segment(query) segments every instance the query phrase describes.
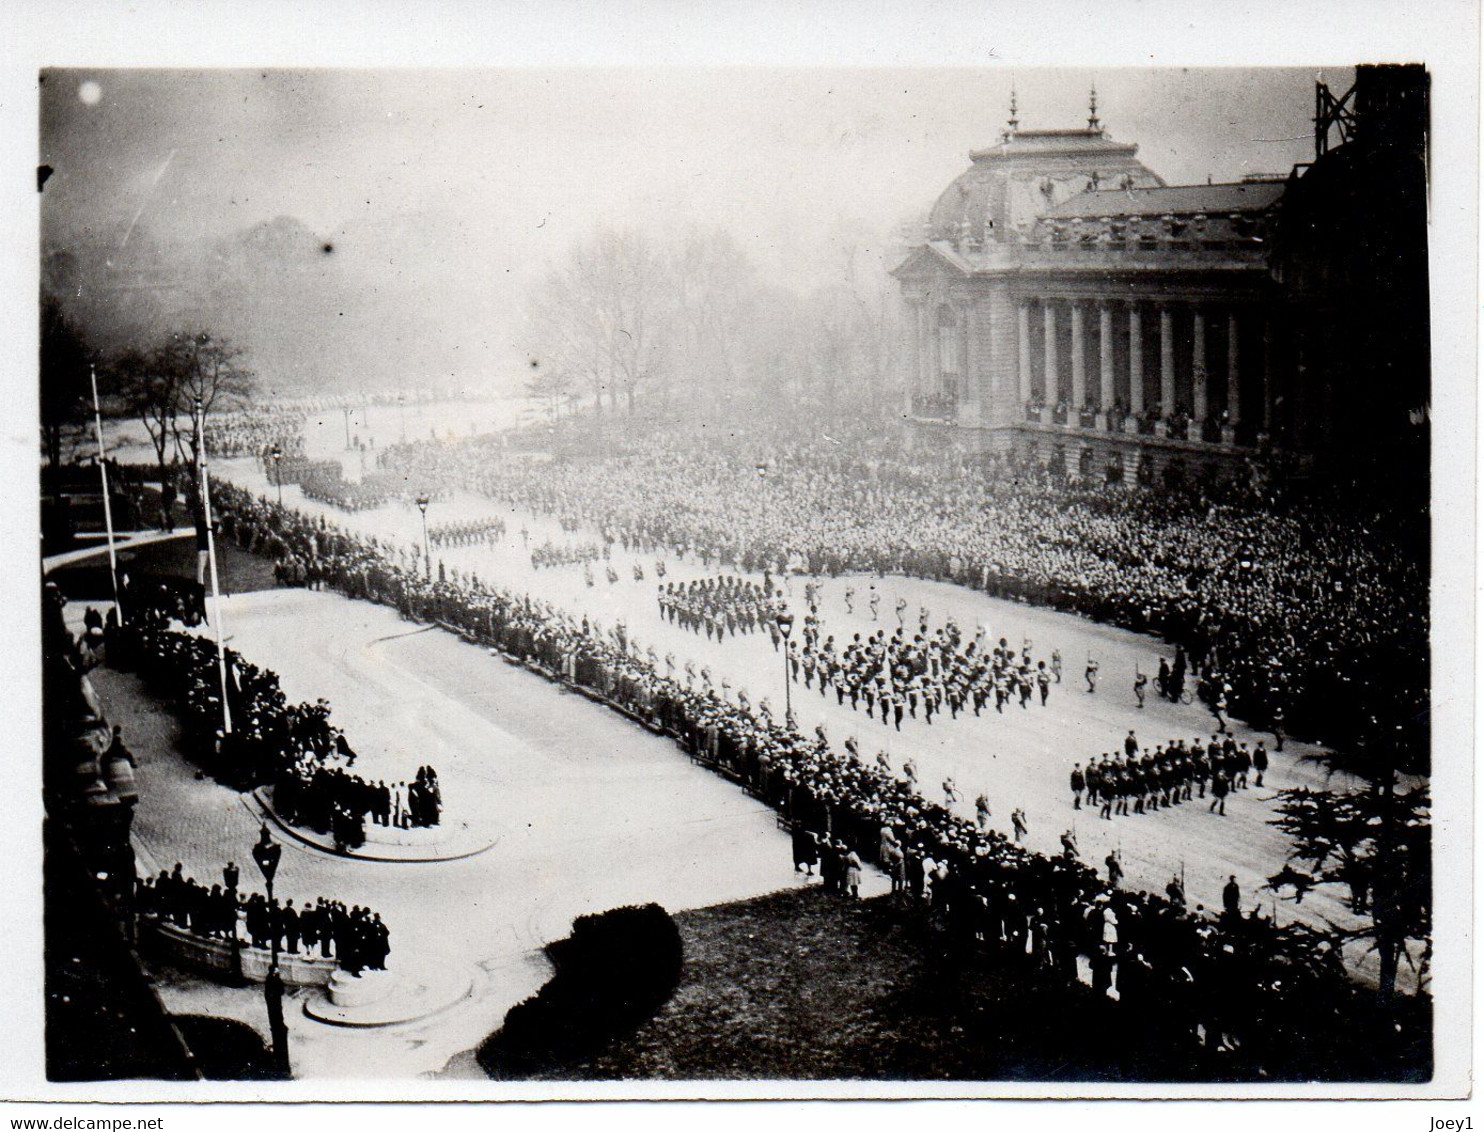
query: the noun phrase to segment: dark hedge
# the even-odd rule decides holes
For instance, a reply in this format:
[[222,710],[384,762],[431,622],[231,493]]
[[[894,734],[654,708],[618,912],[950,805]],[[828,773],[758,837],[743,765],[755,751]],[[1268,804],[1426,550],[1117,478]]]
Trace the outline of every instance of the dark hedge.
[[511,1008],[501,1029],[486,1039],[477,1052],[478,1062],[494,1077],[526,1077],[592,1056],[611,1040],[628,1033],[650,1017],[671,996],[678,982],[684,952],[676,923],[660,905],[652,904],[629,906],[577,918],[569,936],[546,945],[545,951],[556,972],[537,994]]

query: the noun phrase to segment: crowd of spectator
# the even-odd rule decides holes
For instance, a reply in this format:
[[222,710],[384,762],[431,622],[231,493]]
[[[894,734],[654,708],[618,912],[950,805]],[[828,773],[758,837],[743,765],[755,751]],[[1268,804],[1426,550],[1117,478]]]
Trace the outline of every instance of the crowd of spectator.
[[1184,649],[1197,682],[1218,669],[1234,714],[1264,728],[1281,709],[1292,732],[1343,747],[1368,730],[1402,728],[1409,748],[1426,749],[1428,634],[1425,517],[1367,508],[1367,502],[1202,486],[1147,488],[1070,481],[1031,465],[969,456],[947,445],[915,450],[884,430],[832,426],[827,433],[758,425],[717,434],[638,428],[599,447],[577,437],[546,464],[510,459],[490,440],[398,446],[385,453],[386,466],[421,482],[470,488],[501,503],[529,508],[635,549],[720,563],[746,572],[895,573],[959,582],[1007,599],[1073,612],[1137,631],[1155,632]]
[[261,544],[264,528],[298,552],[321,552],[328,583],[349,596],[389,604],[410,618],[434,621],[558,680],[583,690],[657,731],[673,736],[698,761],[737,782],[780,813],[791,828],[844,851],[843,887],[850,890],[849,853],[884,866],[913,900],[929,901],[944,917],[955,939],[1072,979],[1079,977],[1141,1018],[1153,1013],[1189,1041],[1209,1049],[1276,1048],[1280,1030],[1320,1004],[1330,1009],[1352,991],[1332,939],[1299,925],[1278,926],[1255,911],[1244,911],[1233,881],[1217,915],[1166,896],[1131,891],[1105,880],[1069,850],[1052,858],[922,797],[911,779],[832,747],[820,731],[808,739],[791,724],[663,674],[619,624],[608,630],[527,596],[460,581],[437,581],[382,554],[375,545],[236,489],[225,489],[219,503],[241,534]]

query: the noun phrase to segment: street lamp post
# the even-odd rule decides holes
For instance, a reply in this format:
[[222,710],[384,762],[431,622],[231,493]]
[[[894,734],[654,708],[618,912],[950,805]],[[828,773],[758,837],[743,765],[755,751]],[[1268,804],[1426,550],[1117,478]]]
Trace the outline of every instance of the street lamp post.
[[347,452],[351,449],[350,419],[352,411],[352,407],[347,405],[343,407],[344,420],[345,424],[345,448]]
[[271,456],[274,462],[275,476],[275,481],[277,489],[277,504],[282,507],[282,480],[281,463],[284,453],[282,446],[276,442],[271,449]]
[[785,724],[788,725],[792,717],[791,702],[791,681],[789,667],[789,641],[794,621],[793,615],[785,609],[777,615],[776,622],[783,640],[783,646],[782,650],[785,681],[785,701],[786,711]]
[[268,1016],[274,1063],[286,1080],[291,1076],[288,1048],[288,1038],[283,1009],[284,986],[279,968],[279,939],[280,921],[273,895],[273,881],[283,848],[273,841],[266,824],[261,827],[260,839],[251,852],[264,877],[266,883],[271,951],[270,969],[264,983],[265,999]]
[[416,503],[421,513],[425,563],[425,572],[428,578],[431,578],[431,564],[430,549],[426,516],[430,501],[430,497],[426,494],[420,494],[416,499]]
[[245,981],[242,964],[241,943],[237,929],[237,918],[240,874],[234,862],[228,862],[223,871],[224,888],[226,899],[231,909],[231,917],[229,923],[233,982],[239,986],[244,985]]

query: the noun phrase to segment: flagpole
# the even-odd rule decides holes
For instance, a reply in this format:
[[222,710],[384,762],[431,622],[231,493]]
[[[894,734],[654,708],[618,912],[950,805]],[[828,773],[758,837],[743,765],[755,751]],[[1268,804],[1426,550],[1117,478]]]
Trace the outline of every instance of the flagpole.
[[209,482],[204,453],[204,423],[201,399],[197,396],[195,405],[197,462],[203,519],[206,531],[208,558],[213,597],[212,620],[217,647],[217,655],[222,694],[223,722],[223,735],[232,734],[232,722],[229,702],[227,669],[223,643],[223,634],[217,564],[209,496]]
[[90,376],[95,419],[95,432],[98,449],[98,462],[101,481],[109,563],[115,606],[121,619],[123,614],[119,596],[114,530],[112,520],[109,487],[105,458],[105,451],[101,428],[101,414],[97,387],[95,366],[90,364]]

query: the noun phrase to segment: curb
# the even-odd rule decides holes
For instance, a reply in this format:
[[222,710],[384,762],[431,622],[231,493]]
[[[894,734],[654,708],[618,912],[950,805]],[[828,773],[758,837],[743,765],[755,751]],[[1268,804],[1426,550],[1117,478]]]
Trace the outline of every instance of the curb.
[[300,843],[327,855],[353,861],[404,864],[431,864],[469,859],[494,847],[499,839],[495,838],[471,850],[430,856],[390,856],[364,852],[338,850],[332,841],[311,831],[304,830],[285,821],[265,798],[261,787],[240,796],[243,806],[254,816],[267,818],[281,831]]

